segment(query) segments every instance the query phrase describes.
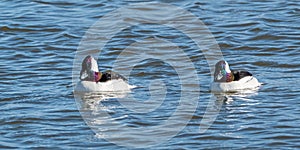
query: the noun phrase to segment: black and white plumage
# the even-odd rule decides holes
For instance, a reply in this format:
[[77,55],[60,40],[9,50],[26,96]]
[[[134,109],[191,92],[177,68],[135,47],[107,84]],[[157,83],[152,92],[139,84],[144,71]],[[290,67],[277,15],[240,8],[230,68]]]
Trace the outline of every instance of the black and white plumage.
[[111,71],[99,72],[98,66],[96,61],[92,56],[88,55],[89,56],[86,56],[82,63],[82,68],[80,74],[80,80],[83,81],[87,81],[102,82],[106,82],[112,80],[116,80],[121,79],[125,81],[127,81],[127,79],[121,75],[115,72]]
[[250,89],[258,87],[261,85],[255,77],[249,72],[245,70],[230,70],[230,68],[227,62],[223,60],[222,60],[215,64],[214,81],[211,85],[211,89],[212,91],[223,92],[230,92],[239,90]]
[[121,75],[115,72],[111,71],[99,72],[98,66],[97,62],[92,56],[88,55],[83,60],[81,67],[80,76],[80,80],[79,82],[76,86],[75,91],[84,92],[88,92],[109,91],[127,91],[135,87],[133,86],[132,86],[127,83],[127,79]]
[[120,79],[126,81],[127,81],[127,79],[121,75],[115,72],[111,71],[106,71],[102,73],[102,77],[100,78],[99,82],[106,82],[112,80],[116,80]]
[[233,70],[232,72],[234,76],[234,80],[232,81],[238,81],[243,78],[248,76],[252,76],[253,75],[249,72],[244,70]]

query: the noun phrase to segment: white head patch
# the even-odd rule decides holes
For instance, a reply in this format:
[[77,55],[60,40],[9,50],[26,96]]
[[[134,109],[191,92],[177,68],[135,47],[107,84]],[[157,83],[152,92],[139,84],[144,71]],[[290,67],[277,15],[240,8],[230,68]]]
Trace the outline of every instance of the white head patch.
[[95,72],[99,72],[97,61],[92,57],[91,58],[91,70]]
[[225,63],[225,70],[227,73],[231,73],[231,71],[227,62],[226,60]]
[[220,71],[217,77],[217,80],[221,80],[223,77],[222,73]]

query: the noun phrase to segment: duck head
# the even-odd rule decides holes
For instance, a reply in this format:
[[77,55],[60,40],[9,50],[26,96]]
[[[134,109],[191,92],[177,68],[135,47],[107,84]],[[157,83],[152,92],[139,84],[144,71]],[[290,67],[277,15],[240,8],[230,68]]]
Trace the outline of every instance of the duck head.
[[82,66],[80,74],[80,80],[87,81],[95,81],[95,82],[99,81],[102,75],[101,72],[99,72],[97,61],[91,56],[89,55],[85,57],[82,63]]
[[227,62],[223,60],[222,60],[215,64],[217,65],[215,65],[214,80],[216,82],[230,82],[234,80],[234,77]]

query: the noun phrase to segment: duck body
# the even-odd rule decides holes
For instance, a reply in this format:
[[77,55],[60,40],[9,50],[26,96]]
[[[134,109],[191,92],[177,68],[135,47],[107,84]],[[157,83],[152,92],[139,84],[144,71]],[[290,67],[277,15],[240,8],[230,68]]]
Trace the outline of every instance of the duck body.
[[130,85],[125,81],[121,79],[115,79],[117,80],[112,80],[105,82],[99,82],[83,81],[79,81],[76,86],[75,89],[76,92],[122,92],[131,91],[129,90],[135,87],[131,85]]
[[235,91],[254,89],[260,86],[261,86],[261,84],[250,72],[243,70],[241,70],[231,71],[227,62],[225,61],[220,61],[216,64],[215,69],[214,78],[214,82],[211,83],[211,91],[216,92],[237,92]]
[[133,86],[132,86],[127,83],[127,79],[121,75],[113,71],[99,72],[98,65],[96,61],[93,57],[89,55],[83,60],[80,75],[80,80],[77,84],[75,88],[75,92],[116,92],[131,91],[129,90],[135,87]]
[[237,81],[227,82],[212,82],[211,87],[211,91],[216,92],[234,92],[242,90],[253,89],[257,88],[257,87],[261,86],[261,84],[255,77],[251,76],[247,76]]

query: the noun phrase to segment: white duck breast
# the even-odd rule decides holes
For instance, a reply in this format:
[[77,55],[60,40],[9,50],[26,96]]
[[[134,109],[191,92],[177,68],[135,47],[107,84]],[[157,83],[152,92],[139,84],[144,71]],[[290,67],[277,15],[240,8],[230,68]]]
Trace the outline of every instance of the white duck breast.
[[75,88],[75,91],[80,92],[124,92],[131,91],[129,90],[135,87],[135,86],[130,85],[125,81],[121,79],[116,79],[118,80],[112,80],[105,82],[99,82],[83,81],[78,82],[78,83]]
[[222,60],[223,61],[220,61],[215,65],[214,82],[211,83],[211,91],[216,92],[233,92],[243,90],[254,89],[260,86],[261,86],[261,84],[250,72],[246,71],[231,71],[227,62]]
[[135,87],[128,84],[126,79],[122,76],[114,72],[108,71],[103,73],[99,72],[98,67],[97,61],[91,56],[88,56],[83,60],[80,75],[80,80],[77,84],[75,88],[75,92],[100,92],[105,91],[110,92],[114,92],[131,91],[129,90]]
[[211,85],[211,91],[216,92],[233,92],[241,90],[254,89],[260,86],[262,86],[261,85],[255,77],[251,76],[248,76],[243,78],[238,81],[226,82],[213,82]]

